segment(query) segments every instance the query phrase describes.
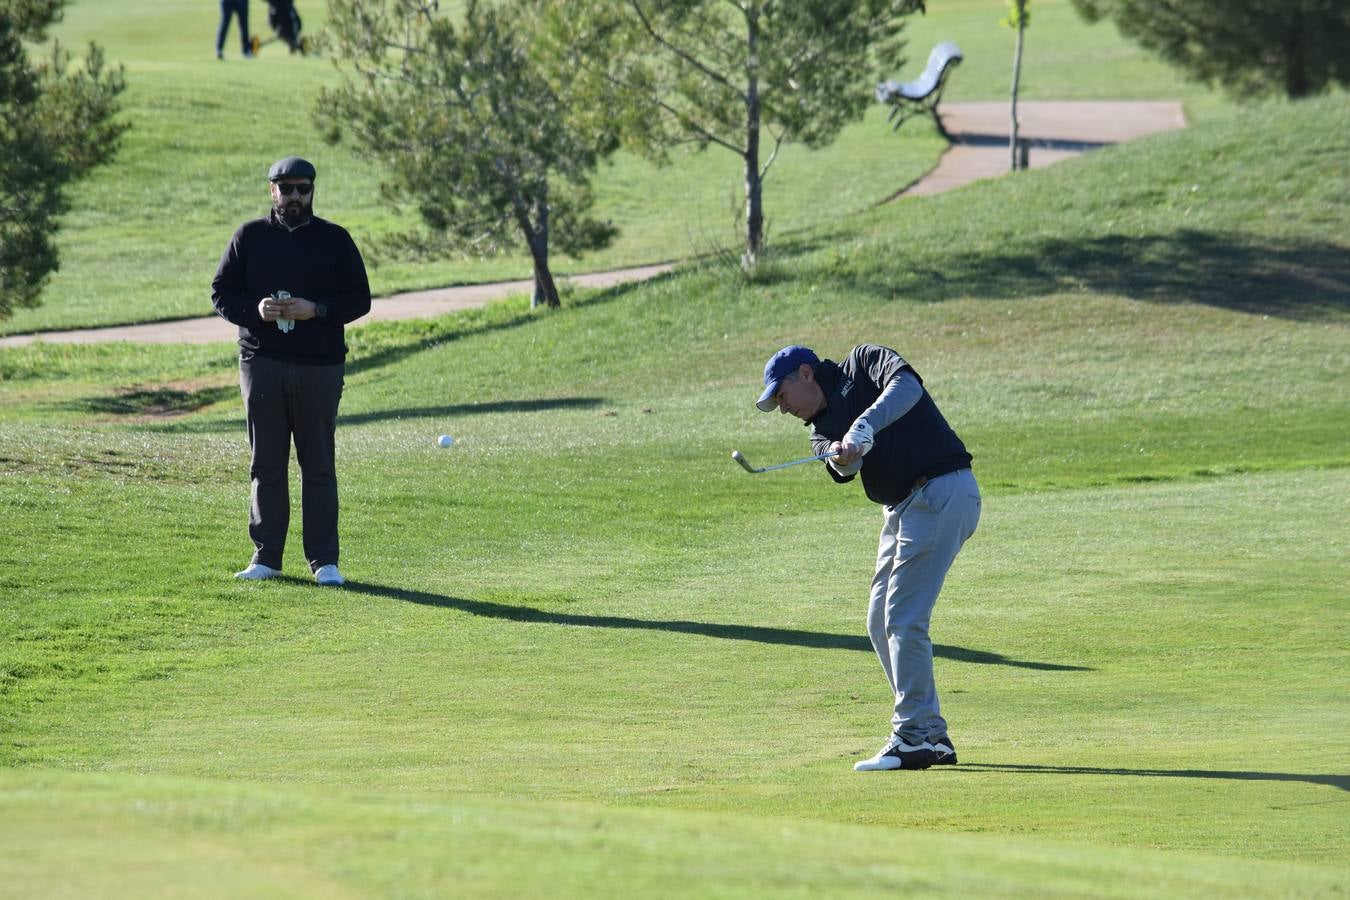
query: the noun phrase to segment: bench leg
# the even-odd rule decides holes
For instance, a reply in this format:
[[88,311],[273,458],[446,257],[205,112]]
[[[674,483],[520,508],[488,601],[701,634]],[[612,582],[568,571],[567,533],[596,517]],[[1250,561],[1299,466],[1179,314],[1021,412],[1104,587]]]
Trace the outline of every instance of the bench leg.
[[955,143],[955,139],[952,136],[946,129],[935,107],[929,110],[929,111],[938,132],[944,139],[951,143]]
[[905,109],[900,107],[896,107],[891,115],[895,118],[892,131],[897,131],[904,122],[914,115],[915,111],[911,109]]

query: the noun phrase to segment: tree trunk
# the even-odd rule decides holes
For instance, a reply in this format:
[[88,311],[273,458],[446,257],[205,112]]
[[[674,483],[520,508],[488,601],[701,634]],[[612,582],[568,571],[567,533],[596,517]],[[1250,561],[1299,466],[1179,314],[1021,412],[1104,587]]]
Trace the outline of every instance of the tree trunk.
[[1010,117],[1010,169],[1016,171],[1019,167],[1019,122],[1017,112],[1017,107],[1024,34],[1025,10],[1024,0],[1017,0],[1017,31],[1011,88]]
[[552,308],[559,308],[560,298],[548,264],[547,250],[538,235],[531,235],[528,242],[532,258],[535,287],[534,295],[532,299],[532,308],[541,302]]
[[[517,194],[514,210],[517,224],[523,234],[532,258],[534,278],[534,294],[532,298],[532,308],[542,302],[552,308],[560,307],[560,299],[548,263],[548,253],[546,217],[547,201],[538,200],[528,209],[524,207],[522,198]],[[545,210],[542,229],[531,218],[531,214],[539,215],[541,210]]]
[[1307,97],[1312,89],[1307,72],[1302,37],[1296,24],[1293,32],[1287,35],[1285,43],[1285,55],[1284,78],[1286,94],[1289,99],[1301,99]]
[[753,271],[759,260],[763,247],[762,183],[758,170],[757,140],[752,142],[751,149],[745,154],[746,221],[746,245],[742,261],[743,268],[747,271]]
[[[560,297],[548,266],[547,252],[539,247],[537,238],[532,237],[530,241],[530,247],[533,263],[536,296],[540,298],[549,307],[557,309],[560,305]],[[537,305],[533,299],[531,305]]]
[[758,263],[763,247],[762,181],[759,170],[760,122],[760,102],[758,92],[757,61],[758,29],[757,14],[752,10],[747,13],[747,42],[748,54],[746,104],[746,149],[744,155],[746,206],[746,246],[742,261],[743,270],[753,272]]
[[[539,247],[539,253],[532,245],[531,250],[535,260],[534,289],[531,300],[531,309],[543,304],[555,307],[559,306],[560,301],[548,269],[549,211],[547,200],[547,186],[536,200],[533,208],[534,216],[535,234]],[[540,259],[544,262],[541,268]]]

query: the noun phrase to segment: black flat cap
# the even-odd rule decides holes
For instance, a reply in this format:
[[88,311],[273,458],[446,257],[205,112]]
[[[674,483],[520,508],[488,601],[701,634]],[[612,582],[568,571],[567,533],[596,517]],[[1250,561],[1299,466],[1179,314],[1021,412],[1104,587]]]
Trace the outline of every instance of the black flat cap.
[[271,166],[268,176],[269,181],[275,182],[279,179],[287,177],[303,178],[311,181],[315,180],[316,172],[314,166],[305,159],[295,156],[289,156],[278,161]]

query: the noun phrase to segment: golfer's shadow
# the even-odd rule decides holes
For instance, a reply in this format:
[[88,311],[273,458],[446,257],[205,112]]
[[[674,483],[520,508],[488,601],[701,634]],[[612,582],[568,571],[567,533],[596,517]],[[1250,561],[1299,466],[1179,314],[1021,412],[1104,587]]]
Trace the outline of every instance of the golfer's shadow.
[[1053,765],[1039,765],[965,762],[958,767],[962,770],[971,770],[1036,774],[1095,775],[1155,777],[1198,778],[1204,779],[1301,782],[1331,786],[1343,791],[1350,791],[1350,775],[1278,773],[1274,772],[1178,769],[1138,769]]
[[[627,617],[587,615],[548,611],[535,608],[459,598],[419,591],[347,580],[345,590],[424,605],[450,609],[474,615],[510,621],[583,627],[664,631],[725,639],[833,650],[873,651],[867,637],[749,625],[734,625],[683,620],[651,620]],[[933,651],[936,657],[971,663],[1053,671],[1093,671],[1087,667],[1011,659],[998,653],[934,644]]]

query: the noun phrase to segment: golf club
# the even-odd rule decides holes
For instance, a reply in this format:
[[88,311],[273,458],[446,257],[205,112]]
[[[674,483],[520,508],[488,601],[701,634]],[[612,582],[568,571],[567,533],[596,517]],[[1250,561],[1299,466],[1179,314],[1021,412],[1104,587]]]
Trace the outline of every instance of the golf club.
[[752,467],[741,451],[737,450],[731,454],[733,460],[748,472],[752,474],[756,474],[826,459],[833,457],[836,453],[827,453],[764,467]]

